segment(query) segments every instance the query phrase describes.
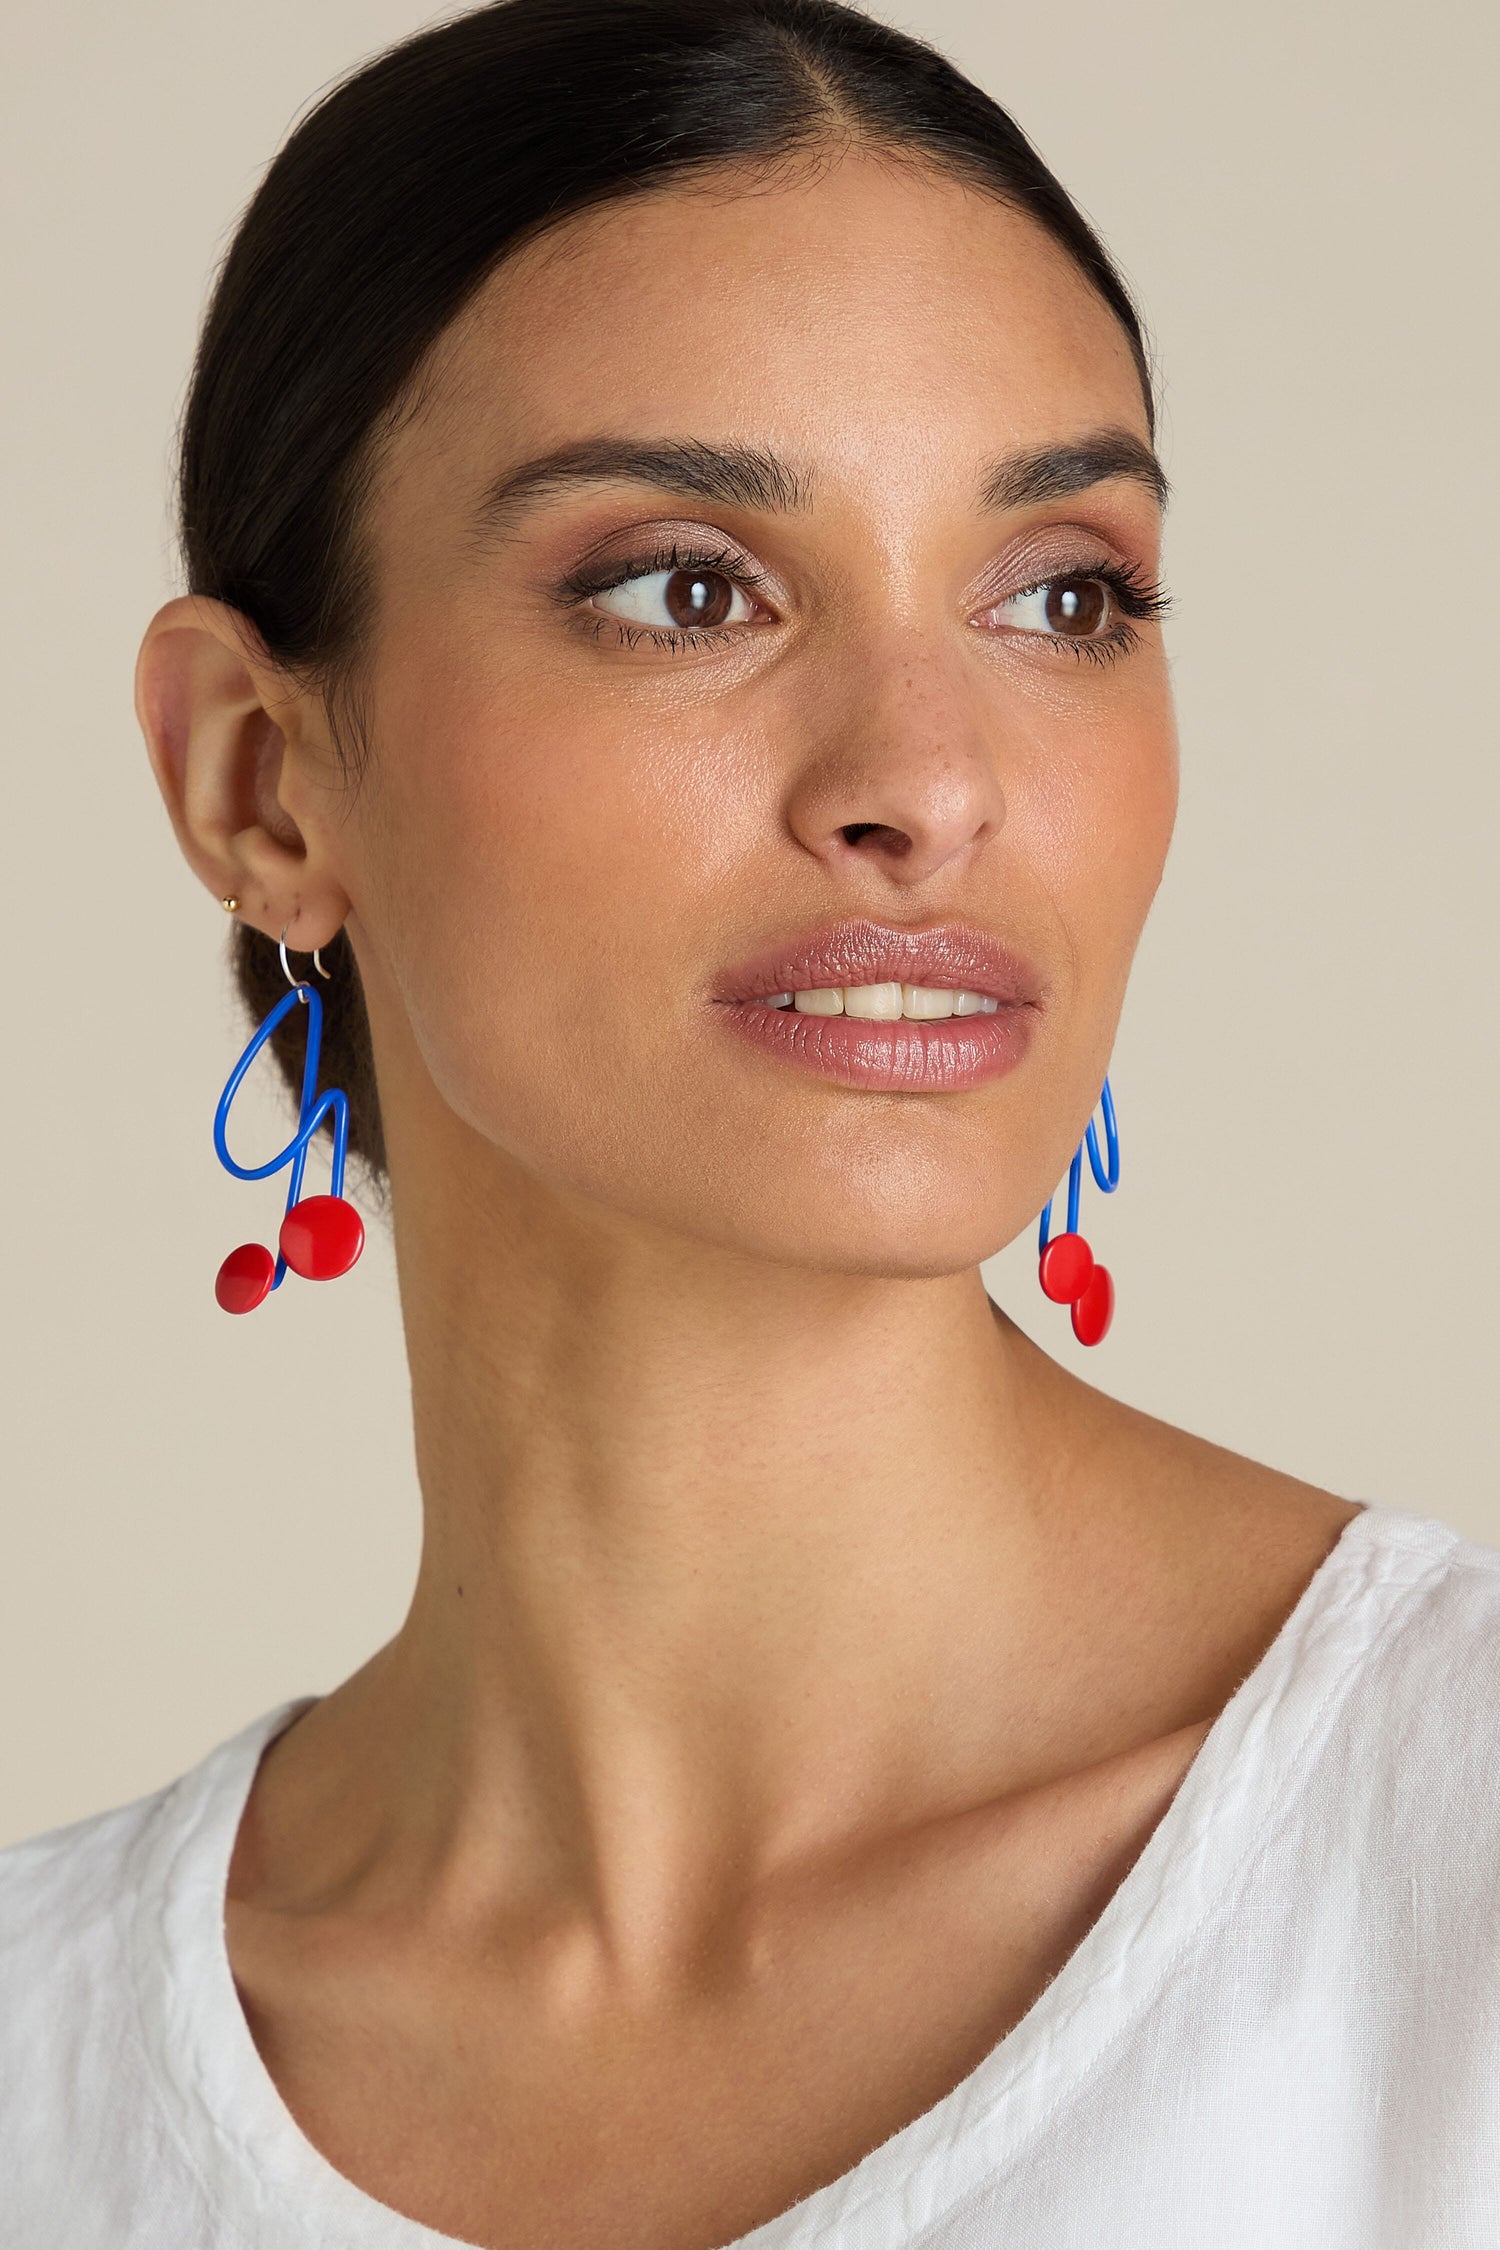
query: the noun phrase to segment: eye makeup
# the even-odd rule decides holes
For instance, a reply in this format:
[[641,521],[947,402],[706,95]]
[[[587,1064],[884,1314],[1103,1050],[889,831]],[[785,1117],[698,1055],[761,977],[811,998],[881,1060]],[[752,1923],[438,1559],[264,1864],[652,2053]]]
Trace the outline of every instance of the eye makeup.
[[[548,589],[552,599],[595,641],[607,638],[620,647],[674,654],[729,644],[775,620],[756,593],[768,584],[768,575],[742,545],[717,531],[646,527],[634,547],[613,542],[563,571]],[[1120,560],[1100,534],[1079,526],[1050,526],[990,566],[988,596],[969,616],[975,628],[1099,664],[1128,653],[1139,643],[1138,623],[1163,617],[1171,599],[1143,564]],[[597,607],[600,595],[651,578],[690,580],[700,576],[743,594],[763,614],[724,624],[695,624],[681,617],[654,622]]]

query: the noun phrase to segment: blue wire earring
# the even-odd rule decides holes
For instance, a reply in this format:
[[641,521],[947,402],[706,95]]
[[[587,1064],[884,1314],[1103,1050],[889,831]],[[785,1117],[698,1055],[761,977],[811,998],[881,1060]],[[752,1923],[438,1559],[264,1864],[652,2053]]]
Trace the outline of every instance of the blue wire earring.
[[[221,1164],[236,1178],[247,1181],[264,1180],[290,1165],[289,1189],[275,1256],[259,1242],[241,1245],[225,1258],[216,1277],[215,1296],[222,1310],[243,1314],[254,1309],[280,1284],[288,1268],[311,1280],[333,1279],[352,1269],[364,1246],[364,1227],[358,1211],[343,1196],[348,1134],[348,1099],[342,1090],[317,1091],[323,1016],[322,999],[315,986],[293,977],[287,958],[285,927],[279,943],[281,966],[291,988],[259,1026],[227,1081],[214,1115],[214,1146]],[[307,1038],[297,1129],[284,1148],[261,1166],[243,1167],[229,1153],[225,1132],[231,1104],[258,1054],[289,1014],[300,1005],[308,1009]],[[309,1147],[316,1132],[331,1119],[333,1144],[330,1193],[303,1198],[301,1194]],[[312,956],[318,975],[328,978],[317,950]]]
[[1072,1158],[1067,1181],[1067,1231],[1051,1237],[1051,1198],[1041,1214],[1039,1234],[1039,1281],[1045,1295],[1054,1302],[1070,1304],[1074,1335],[1085,1345],[1097,1345],[1108,1331],[1114,1311],[1115,1293],[1111,1272],[1095,1260],[1091,1248],[1078,1229],[1084,1153],[1100,1192],[1111,1195],[1120,1183],[1119,1145],[1116,1112],[1107,1075],[1100,1095],[1105,1137],[1105,1152],[1102,1156],[1093,1117],[1089,1118],[1084,1140]]

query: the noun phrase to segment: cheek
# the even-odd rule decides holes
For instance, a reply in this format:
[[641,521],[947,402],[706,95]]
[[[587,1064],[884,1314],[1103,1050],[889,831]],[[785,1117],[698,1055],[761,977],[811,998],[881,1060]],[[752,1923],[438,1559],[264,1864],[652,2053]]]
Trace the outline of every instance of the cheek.
[[1140,680],[1128,700],[1104,718],[1079,720],[1053,729],[1016,778],[1013,797],[1017,827],[1024,830],[1024,851],[1052,902],[1073,971],[1070,999],[1081,1009],[1118,1007],[1140,932],[1160,880],[1175,821],[1178,795],[1178,752],[1173,712],[1163,672]]
[[381,731],[377,937],[404,1002],[412,1033],[439,1095],[462,1119],[531,1169],[602,1190],[622,1167],[639,1173],[641,1145],[658,1145],[680,1103],[706,977],[719,963],[714,932],[766,821],[764,760],[757,745],[715,725],[710,741],[684,721],[661,728],[643,756],[637,728],[609,709],[559,709],[544,690],[511,689],[504,704],[482,688],[449,687],[415,714],[383,713]]

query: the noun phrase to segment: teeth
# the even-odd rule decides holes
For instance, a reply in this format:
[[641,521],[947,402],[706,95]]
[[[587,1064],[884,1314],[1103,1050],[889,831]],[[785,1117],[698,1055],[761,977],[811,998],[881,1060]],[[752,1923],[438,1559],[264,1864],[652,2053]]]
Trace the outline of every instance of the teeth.
[[762,1004],[817,1016],[847,1015],[870,1020],[938,1021],[949,1017],[996,1013],[1000,1002],[994,997],[961,990],[888,982],[850,987],[819,987],[765,996]]
[[843,1010],[847,1016],[874,1020],[899,1020],[903,1013],[903,987],[898,983],[891,982],[843,988]]

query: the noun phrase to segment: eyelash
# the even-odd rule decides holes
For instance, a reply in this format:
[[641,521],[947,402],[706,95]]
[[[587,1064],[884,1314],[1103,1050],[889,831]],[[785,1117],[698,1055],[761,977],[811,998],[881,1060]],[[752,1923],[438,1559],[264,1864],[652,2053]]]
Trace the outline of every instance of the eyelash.
[[[675,543],[597,569],[581,566],[561,580],[558,594],[570,608],[581,609],[593,595],[660,571],[713,570],[748,592],[764,582],[764,574],[756,570],[742,551],[730,547],[684,546]],[[709,645],[720,645],[735,638],[742,627],[661,629],[599,614],[595,627],[596,637],[609,625],[615,626],[621,644],[635,649],[643,641],[672,653]]]
[[[1119,615],[1108,634],[1091,639],[1054,635],[1029,635],[1077,659],[1103,664],[1129,652],[1140,642],[1134,622],[1161,619],[1171,609],[1171,598],[1161,584],[1133,567],[1104,562],[1085,569],[1053,571],[1005,597],[1013,600],[1070,579],[1095,581],[1108,587]],[[711,570],[749,592],[764,582],[764,574],[754,569],[742,551],[732,548],[684,547],[674,543],[594,570],[585,565],[567,574],[559,584],[558,595],[569,608],[580,609],[596,594],[661,571]],[[643,642],[672,653],[733,640],[743,627],[662,629],[597,614],[596,636],[612,623],[622,645],[636,648]]]
[[1137,647],[1141,636],[1133,629],[1137,621],[1162,619],[1172,608],[1171,596],[1159,582],[1132,566],[1104,563],[1083,569],[1051,571],[1006,598],[1015,600],[1049,585],[1075,580],[1097,582],[1108,587],[1119,614],[1108,633],[1094,639],[1075,639],[1064,635],[1034,636],[1077,660],[1105,664]]

